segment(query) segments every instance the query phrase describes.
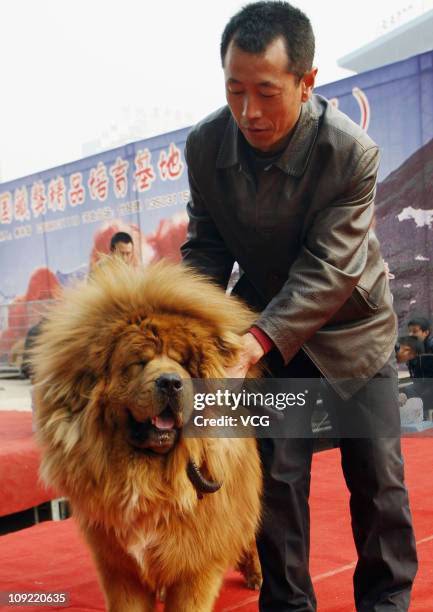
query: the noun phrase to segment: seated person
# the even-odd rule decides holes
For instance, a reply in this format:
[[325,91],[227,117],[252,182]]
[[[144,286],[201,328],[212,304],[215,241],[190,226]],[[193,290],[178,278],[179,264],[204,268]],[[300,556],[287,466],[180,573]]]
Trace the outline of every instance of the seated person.
[[422,378],[420,362],[420,357],[424,352],[424,347],[423,342],[413,335],[409,335],[407,336],[402,336],[398,338],[398,342],[396,348],[396,355],[397,363],[404,363],[407,365],[411,378]]
[[413,380],[412,384],[401,389],[407,397],[419,397],[423,400],[424,414],[424,419],[430,419],[429,411],[433,409],[433,381],[428,380],[433,378],[433,355],[425,353],[425,347],[423,342],[414,336],[403,336],[398,339],[396,354],[398,363],[406,363],[408,367],[410,375]]
[[431,324],[427,318],[423,317],[413,317],[408,323],[409,335],[417,338],[424,343],[424,353],[433,353],[433,335],[431,329]]

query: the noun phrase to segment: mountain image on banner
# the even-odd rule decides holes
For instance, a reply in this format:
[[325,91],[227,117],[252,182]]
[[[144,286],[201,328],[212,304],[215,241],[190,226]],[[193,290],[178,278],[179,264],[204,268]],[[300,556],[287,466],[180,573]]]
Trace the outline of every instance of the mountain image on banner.
[[390,285],[394,298],[394,307],[399,319],[399,329],[405,330],[408,319],[416,314],[430,317],[433,313],[433,139],[412,155],[398,168],[394,171],[378,186],[376,198],[376,232],[380,241],[383,256],[388,265],[390,273]]

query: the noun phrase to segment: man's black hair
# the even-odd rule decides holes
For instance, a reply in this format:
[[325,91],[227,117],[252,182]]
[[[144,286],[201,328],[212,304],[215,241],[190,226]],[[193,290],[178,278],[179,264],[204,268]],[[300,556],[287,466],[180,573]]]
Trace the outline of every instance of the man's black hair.
[[132,237],[126,232],[116,232],[112,237],[110,243],[110,250],[112,253],[115,249],[115,248],[118,243],[124,243],[126,244],[130,243],[134,244],[133,243]]
[[410,326],[415,326],[415,325],[420,327],[422,331],[430,331],[431,329],[431,324],[430,322],[427,318],[423,317],[415,317],[411,319],[410,319],[407,325]]
[[424,343],[420,340],[414,336],[406,335],[407,336],[402,336],[398,338],[398,348],[400,349],[402,345],[407,346],[413,351],[414,351],[415,355],[419,355],[425,352],[424,349]]
[[315,39],[311,24],[307,16],[303,12],[286,2],[278,1],[261,1],[246,5],[230,19],[223,32],[220,47],[221,60],[223,65],[228,46],[232,40],[237,47],[247,52],[256,54],[263,53],[270,43],[279,37],[283,37],[288,57],[288,71],[295,73],[300,78],[312,68],[315,48]]

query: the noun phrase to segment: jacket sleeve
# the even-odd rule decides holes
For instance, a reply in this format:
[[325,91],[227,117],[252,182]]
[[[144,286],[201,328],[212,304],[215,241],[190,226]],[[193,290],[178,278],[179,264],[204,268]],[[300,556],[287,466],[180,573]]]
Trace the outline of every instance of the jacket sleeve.
[[190,136],[187,141],[185,151],[185,156],[188,166],[188,174],[190,190],[190,199],[187,205],[187,211],[189,218],[187,241],[181,246],[181,252],[184,263],[191,266],[209,277],[224,288],[227,286],[235,259],[226,246],[212,218],[209,213],[194,176],[194,166]]
[[351,295],[366,266],[368,247],[368,234],[372,222],[379,155],[377,147],[372,147],[362,152],[349,183],[340,197],[317,213],[305,237],[299,255],[289,270],[288,278],[279,292],[267,305],[256,323],[274,342],[287,363],[313,334],[325,325]]

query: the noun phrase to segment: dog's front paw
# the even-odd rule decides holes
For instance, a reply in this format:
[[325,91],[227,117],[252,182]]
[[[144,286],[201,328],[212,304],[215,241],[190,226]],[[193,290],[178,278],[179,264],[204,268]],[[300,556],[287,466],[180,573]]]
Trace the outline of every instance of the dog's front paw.
[[256,591],[260,590],[262,583],[262,575],[257,550],[255,544],[251,546],[250,550],[244,552],[237,565],[237,570],[241,572],[245,579],[247,588]]

